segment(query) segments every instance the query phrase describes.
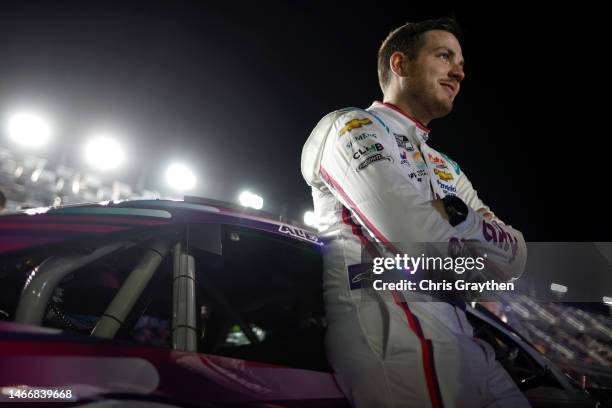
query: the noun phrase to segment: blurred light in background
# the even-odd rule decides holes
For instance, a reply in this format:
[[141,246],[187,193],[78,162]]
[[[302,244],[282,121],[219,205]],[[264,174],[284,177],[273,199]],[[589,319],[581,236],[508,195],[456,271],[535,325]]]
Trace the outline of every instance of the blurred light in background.
[[72,182],[72,186],[71,190],[73,194],[79,194],[81,187],[80,175],[79,177],[78,173],[74,178]]
[[550,290],[555,292],[562,293],[566,293],[568,289],[566,286],[559,284],[555,283],[551,283],[550,288]]
[[51,128],[48,122],[41,116],[37,114],[29,112],[19,112],[10,117],[7,124],[7,131],[11,140],[20,145],[27,148],[39,148],[47,144],[51,136]]
[[179,164],[173,164],[168,167],[166,174],[166,180],[169,185],[174,189],[180,191],[186,191],[191,189],[195,186],[196,180],[195,176],[186,166]]
[[315,228],[320,232],[326,231],[325,230],[329,227],[325,226],[320,225],[314,212],[312,211],[306,211],[304,214],[304,223],[308,226]]
[[602,300],[603,300],[603,303],[607,304],[611,306],[612,306],[612,297],[604,296]]
[[260,196],[252,193],[248,191],[245,191],[240,194],[239,199],[241,205],[245,207],[250,207],[259,210],[263,208],[263,198]]
[[317,227],[316,222],[316,217],[313,211],[307,211],[304,213],[304,217],[303,219],[305,224],[312,227]]
[[125,159],[125,155],[123,150],[119,144],[112,138],[107,136],[96,136],[89,141],[86,146],[85,151],[86,158],[90,165],[100,170],[109,170],[117,167],[122,164]]

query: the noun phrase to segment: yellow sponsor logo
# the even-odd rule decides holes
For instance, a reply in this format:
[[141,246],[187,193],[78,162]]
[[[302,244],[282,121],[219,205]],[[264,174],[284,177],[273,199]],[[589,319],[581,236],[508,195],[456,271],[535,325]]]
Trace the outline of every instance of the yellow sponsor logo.
[[442,180],[444,181],[448,181],[453,180],[453,178],[452,174],[438,169],[434,169],[434,173]]
[[372,123],[370,119],[366,118],[362,119],[354,119],[346,123],[344,127],[339,131],[339,135],[341,136],[347,132],[349,132],[354,129],[359,128],[365,125],[368,125]]

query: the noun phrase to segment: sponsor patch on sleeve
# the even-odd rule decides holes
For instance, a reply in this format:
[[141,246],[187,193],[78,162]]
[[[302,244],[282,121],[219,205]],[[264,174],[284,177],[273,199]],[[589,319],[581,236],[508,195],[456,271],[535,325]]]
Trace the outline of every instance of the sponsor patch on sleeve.
[[365,169],[366,168],[372,164],[376,162],[382,161],[386,161],[393,162],[393,159],[389,156],[385,156],[381,153],[377,153],[366,157],[357,167],[356,169],[358,172]]
[[344,135],[344,134],[360,127],[372,124],[372,121],[368,118],[363,118],[361,119],[353,119],[345,123],[345,124],[340,130],[338,134],[340,136]]
[[356,149],[353,154],[353,159],[359,159],[362,157],[372,153],[376,153],[381,151],[384,150],[384,146],[382,144],[378,143],[373,143],[373,144],[366,146],[356,145]]
[[379,137],[374,133],[362,133],[362,134],[355,136],[351,136],[350,139],[345,145],[346,148],[349,149],[352,147],[355,142],[363,141],[372,138],[376,139]]
[[442,180],[445,181],[449,181],[453,180],[453,176],[452,173],[447,172],[436,168],[436,169],[433,170],[436,175]]

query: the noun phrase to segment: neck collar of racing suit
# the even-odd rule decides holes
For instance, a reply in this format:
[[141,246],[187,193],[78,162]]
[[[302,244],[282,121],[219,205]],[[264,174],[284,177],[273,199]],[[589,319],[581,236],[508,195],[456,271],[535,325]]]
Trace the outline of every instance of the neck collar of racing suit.
[[419,144],[427,141],[429,137],[430,130],[423,124],[413,117],[407,114],[395,105],[377,100],[373,103],[372,107],[381,108],[383,109],[401,123],[404,123],[410,127],[415,126],[416,128],[416,134]]

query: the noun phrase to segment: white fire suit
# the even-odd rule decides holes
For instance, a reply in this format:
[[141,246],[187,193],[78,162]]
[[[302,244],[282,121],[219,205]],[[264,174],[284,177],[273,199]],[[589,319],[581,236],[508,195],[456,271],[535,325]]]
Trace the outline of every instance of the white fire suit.
[[[488,257],[488,270],[495,279],[508,281],[520,277],[526,261],[526,247],[522,234],[496,219],[486,220],[476,210],[491,211],[478,197],[470,182],[455,162],[427,145],[428,129],[392,105],[376,102],[366,110],[349,108],[330,113],[319,122],[304,145],[301,164],[302,174],[312,190],[315,211],[324,241],[324,296],[328,321],[326,349],[340,385],[353,405],[359,407],[431,407],[529,406],[528,402],[496,359],[492,347],[474,337],[463,308],[448,302],[429,302],[427,295],[411,292],[388,292],[386,297],[356,287],[352,267],[361,263],[363,250],[374,256],[392,248],[396,252],[410,251],[408,243],[427,242],[445,243],[455,239],[468,241],[473,250]],[[453,228],[433,207],[429,201],[449,194],[455,194],[467,204],[470,212],[465,220]],[[364,296],[374,297],[364,301]]]

